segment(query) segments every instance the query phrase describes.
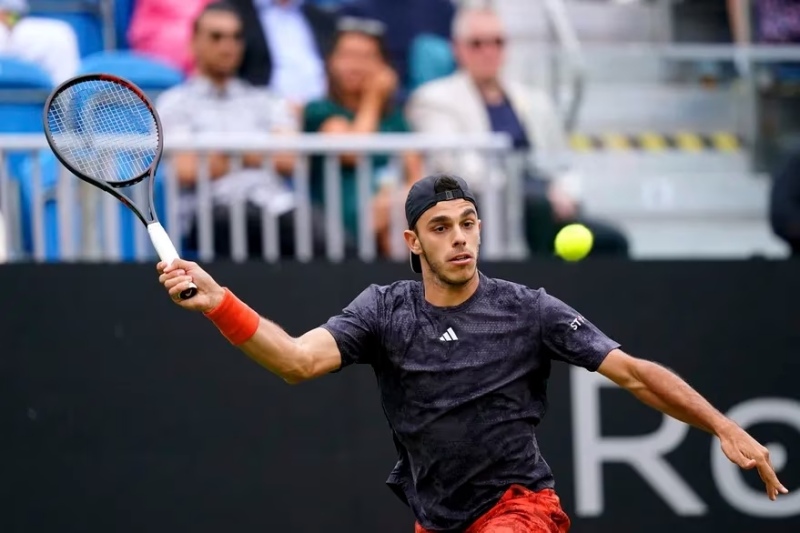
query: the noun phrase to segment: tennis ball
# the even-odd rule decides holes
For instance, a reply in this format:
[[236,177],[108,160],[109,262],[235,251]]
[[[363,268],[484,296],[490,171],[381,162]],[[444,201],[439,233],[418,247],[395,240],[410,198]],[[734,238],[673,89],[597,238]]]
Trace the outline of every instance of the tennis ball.
[[555,248],[556,254],[564,260],[573,262],[578,261],[586,257],[592,249],[593,243],[593,235],[587,227],[581,224],[570,224],[560,230],[555,239]]

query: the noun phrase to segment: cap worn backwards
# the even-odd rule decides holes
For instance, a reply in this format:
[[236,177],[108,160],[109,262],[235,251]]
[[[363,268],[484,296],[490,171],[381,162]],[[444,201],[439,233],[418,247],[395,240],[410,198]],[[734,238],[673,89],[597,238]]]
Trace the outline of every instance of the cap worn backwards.
[[[405,206],[406,216],[409,229],[413,229],[421,216],[428,210],[440,202],[460,199],[464,199],[474,204],[477,210],[477,201],[466,181],[457,176],[449,174],[436,174],[422,179],[415,183],[409,191]],[[410,256],[411,270],[417,273],[422,273],[420,257],[412,252]],[[444,177],[454,181],[458,184],[457,188],[450,187],[442,182]]]

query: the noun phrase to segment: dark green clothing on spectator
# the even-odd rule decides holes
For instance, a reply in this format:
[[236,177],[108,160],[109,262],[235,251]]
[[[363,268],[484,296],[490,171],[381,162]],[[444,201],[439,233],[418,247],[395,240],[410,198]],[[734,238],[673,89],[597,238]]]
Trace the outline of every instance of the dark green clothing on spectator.
[[[341,185],[344,230],[354,237],[357,236],[358,220],[358,193],[355,167],[341,165]],[[319,131],[323,123],[330,118],[339,116],[351,121],[355,118],[355,113],[328,99],[324,99],[308,103],[304,111],[303,131],[313,133]],[[324,206],[324,158],[320,156],[311,157],[310,184],[312,202]],[[410,131],[401,110],[397,109],[391,111],[382,117],[378,129],[378,133],[404,133]],[[378,188],[380,170],[390,162],[389,154],[377,154],[372,157],[373,172],[372,187],[373,194]]]

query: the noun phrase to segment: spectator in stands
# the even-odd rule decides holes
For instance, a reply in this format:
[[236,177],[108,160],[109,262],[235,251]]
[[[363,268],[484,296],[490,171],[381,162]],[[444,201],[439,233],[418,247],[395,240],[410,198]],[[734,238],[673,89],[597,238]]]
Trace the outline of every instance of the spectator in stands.
[[75,75],[79,67],[80,57],[77,37],[72,27],[63,21],[41,17],[29,16],[29,6],[27,0],[0,0],[0,54],[25,60],[37,65],[49,74],[54,84],[58,84]]
[[[401,109],[393,105],[398,79],[395,72],[388,63],[383,43],[384,25],[376,20],[343,17],[327,60],[328,82],[329,91],[326,98],[309,103],[304,110],[304,131],[335,135],[409,132]],[[374,199],[373,208],[374,228],[381,252],[389,254],[391,202],[393,198],[405,198],[407,189],[422,176],[422,161],[418,154],[405,154],[401,169],[391,168],[387,155],[377,155],[372,157]],[[355,155],[346,154],[341,157],[342,201],[345,230],[353,239],[357,236],[359,213],[355,160]],[[324,203],[322,158],[316,156],[312,162],[312,195],[318,204]],[[390,172],[401,172],[401,180],[407,187],[399,194],[395,196],[389,180],[383,180]]]
[[136,0],[128,32],[129,47],[136,52],[168,63],[188,75],[192,73],[195,63],[190,44],[193,22],[204,8],[212,0]]
[[770,210],[770,220],[774,233],[788,244],[794,257],[800,258],[800,152],[796,151],[789,159],[787,164],[776,174],[771,195]]
[[[193,25],[192,49],[197,60],[197,72],[184,83],[163,93],[157,102],[165,134],[169,136],[198,133],[220,134],[233,133],[269,133],[277,135],[295,133],[300,127],[287,103],[264,88],[256,88],[236,76],[244,50],[241,17],[234,7],[221,1],[207,5]],[[230,205],[238,198],[246,203],[248,250],[252,256],[262,254],[261,209],[266,206],[279,223],[281,256],[294,256],[294,196],[283,176],[291,173],[294,162],[291,155],[277,155],[272,162],[277,173],[269,169],[269,164],[260,153],[244,153],[241,169],[234,169],[232,160],[225,153],[209,153],[215,253],[226,258],[231,253],[230,230]],[[198,155],[194,153],[181,153],[174,158],[175,172],[183,190],[181,201],[181,217],[188,248],[198,249],[198,228],[195,213],[197,205],[195,191],[199,169]],[[324,251],[320,218],[316,214],[313,220],[315,255]]]
[[302,0],[230,0],[241,12],[244,23],[246,50],[239,73],[242,78],[257,86],[268,86],[275,94],[289,100],[299,112],[306,102],[325,96],[326,88],[326,79],[323,59],[335,30],[335,16],[328,11]]
[[[526,155],[525,184],[525,204],[526,236],[531,253],[553,254],[555,236],[560,228],[571,222],[582,222],[591,228],[595,236],[594,254],[628,255],[628,241],[620,231],[606,224],[582,218],[578,203],[565,183],[568,173],[560,169],[545,171],[542,164],[533,164],[531,155],[536,151],[546,157],[563,156],[567,150],[566,136],[554,105],[546,94],[502,76],[506,36],[500,18],[490,8],[463,8],[456,14],[453,24],[453,43],[459,70],[450,76],[424,84],[411,95],[407,108],[407,117],[413,129],[418,132],[442,134],[505,132],[511,136],[515,148]],[[441,153],[434,158],[435,171],[459,172],[477,190],[483,190],[491,172],[501,184],[506,179],[501,168],[488,168],[486,159],[479,153],[460,153],[457,160]],[[559,173],[556,179],[549,178],[551,173]]]

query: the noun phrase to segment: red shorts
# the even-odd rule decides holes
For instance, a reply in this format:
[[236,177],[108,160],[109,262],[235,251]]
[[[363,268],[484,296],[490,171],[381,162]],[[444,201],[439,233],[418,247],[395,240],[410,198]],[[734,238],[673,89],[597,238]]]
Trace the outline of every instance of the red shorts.
[[[570,520],[561,507],[559,498],[553,489],[546,489],[535,492],[519,485],[512,485],[503,495],[497,504],[474,522],[464,533],[568,533],[570,526]],[[417,523],[415,527],[415,533],[430,533]]]

